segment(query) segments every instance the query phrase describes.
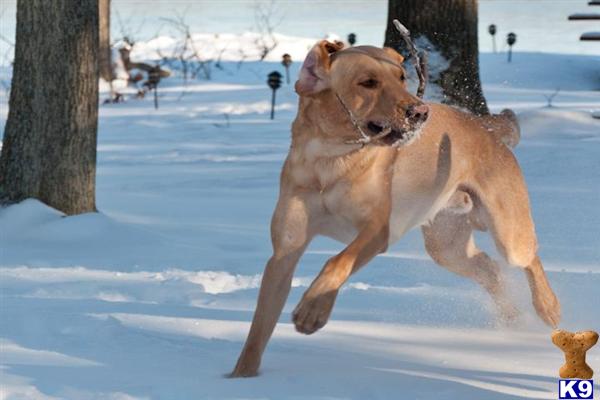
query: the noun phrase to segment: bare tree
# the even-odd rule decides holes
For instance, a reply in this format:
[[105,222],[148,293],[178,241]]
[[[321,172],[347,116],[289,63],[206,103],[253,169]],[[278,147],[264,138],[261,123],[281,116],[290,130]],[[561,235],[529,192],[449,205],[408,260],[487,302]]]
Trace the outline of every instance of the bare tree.
[[139,17],[139,13],[133,14],[128,14],[127,16],[123,17],[117,8],[115,6],[114,13],[115,14],[120,37],[116,38],[117,41],[120,40],[127,44],[131,47],[133,47],[146,23],[146,18],[142,17],[138,23],[134,23],[134,19]]
[[[212,72],[211,64],[213,60],[207,60],[203,58],[193,39],[191,29],[184,16],[187,12],[179,13],[177,11],[174,18],[162,18],[162,20],[172,27],[182,35],[181,45],[176,47],[171,55],[167,56],[159,53],[164,63],[169,64],[171,60],[175,59],[179,62],[185,83],[189,76],[195,78],[201,73],[205,79],[210,80]],[[175,65],[169,65],[173,68]]]
[[488,114],[489,112],[482,90],[479,75],[477,26],[478,22],[477,11],[478,5],[477,0],[388,0],[388,21],[385,40],[385,45],[403,51],[405,46],[403,41],[392,23],[393,19],[398,19],[408,28],[413,36],[422,42],[429,42],[433,47],[430,51],[437,51],[448,61],[437,77],[432,74],[431,82],[438,85],[442,90],[445,102],[463,107],[477,114]]
[[112,52],[110,38],[110,0],[98,0],[99,6],[99,69],[100,75],[105,81],[110,83],[114,78],[112,63]]
[[543,95],[546,99],[547,100],[547,104],[546,107],[550,108],[554,107],[552,103],[553,103],[554,98],[559,94],[560,90],[560,89],[558,86],[555,90],[555,91],[548,95]]
[[98,0],[80,0],[76,2],[69,0],[18,0],[15,57],[8,116],[0,161],[0,196],[6,202],[14,202],[33,197],[68,214],[74,214],[95,211],[95,184],[98,96],[98,47],[99,41]]
[[260,52],[260,60],[263,61],[267,56],[278,44],[274,30],[283,20],[283,16],[279,14],[275,0],[271,0],[267,3],[255,2],[254,7],[255,26],[259,35],[255,42]]

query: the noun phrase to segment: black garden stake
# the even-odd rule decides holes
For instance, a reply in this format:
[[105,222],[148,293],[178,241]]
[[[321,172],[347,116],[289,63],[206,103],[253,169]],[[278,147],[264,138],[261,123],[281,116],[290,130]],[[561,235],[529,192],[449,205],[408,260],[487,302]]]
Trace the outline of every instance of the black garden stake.
[[493,48],[493,52],[496,53],[496,41],[495,37],[497,30],[497,28],[495,24],[491,24],[490,26],[489,24],[488,31],[489,33],[492,37]]
[[510,63],[512,59],[512,46],[515,44],[516,40],[516,34],[512,32],[507,35],[507,44],[509,45],[508,58],[508,62]]
[[154,101],[155,109],[158,109],[158,103],[157,88],[161,78],[161,71],[160,66],[156,65],[156,66],[152,68],[148,71],[148,75],[147,86],[149,90],[154,90]]
[[347,39],[349,44],[352,46],[356,43],[356,34],[354,33],[349,33]]
[[276,90],[281,87],[281,79],[282,75],[277,71],[272,71],[274,72],[269,73],[267,82],[269,86],[272,90],[272,97],[271,112],[270,119],[273,120],[274,118],[274,114]]
[[282,56],[282,64],[285,68],[286,72],[286,83],[290,85],[290,81],[289,68],[292,63],[292,60],[290,55],[286,53]]

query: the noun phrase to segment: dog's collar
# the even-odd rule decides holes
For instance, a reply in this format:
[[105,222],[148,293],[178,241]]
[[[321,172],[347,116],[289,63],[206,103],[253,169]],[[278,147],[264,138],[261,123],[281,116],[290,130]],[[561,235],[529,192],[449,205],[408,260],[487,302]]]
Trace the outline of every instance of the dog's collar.
[[362,141],[370,141],[370,137],[364,132],[357,119],[354,115],[352,111],[348,108],[340,96],[336,91],[335,95],[338,100],[342,106],[342,107],[348,115],[350,120],[352,124],[355,128],[360,134]]

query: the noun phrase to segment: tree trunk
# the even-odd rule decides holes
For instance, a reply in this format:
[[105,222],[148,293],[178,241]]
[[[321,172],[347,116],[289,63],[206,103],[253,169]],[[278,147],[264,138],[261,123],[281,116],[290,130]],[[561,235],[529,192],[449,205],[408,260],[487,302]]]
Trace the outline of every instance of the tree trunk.
[[0,160],[0,194],[5,201],[14,202],[33,197],[69,215],[95,211],[95,180],[98,100],[98,0],[18,0],[15,56],[8,115]]
[[99,4],[99,64],[100,76],[106,81],[110,83],[114,78],[113,74],[112,59],[112,52],[110,42],[110,0],[98,0]]
[[404,52],[404,43],[392,23],[392,19],[397,19],[409,29],[413,38],[425,37],[448,62],[448,67],[437,76],[432,76],[433,83],[439,85],[444,96],[444,102],[466,108],[477,114],[488,114],[489,112],[482,90],[479,75],[477,23],[477,0],[389,0],[388,7],[388,20],[385,39],[385,45]]

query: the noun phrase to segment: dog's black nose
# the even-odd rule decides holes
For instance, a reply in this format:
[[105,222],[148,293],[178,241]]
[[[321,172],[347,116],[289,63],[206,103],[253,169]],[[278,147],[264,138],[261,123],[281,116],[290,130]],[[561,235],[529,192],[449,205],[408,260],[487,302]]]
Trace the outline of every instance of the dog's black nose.
[[429,108],[426,104],[422,104],[411,105],[407,108],[406,113],[406,118],[413,122],[423,122],[427,120],[429,112]]

